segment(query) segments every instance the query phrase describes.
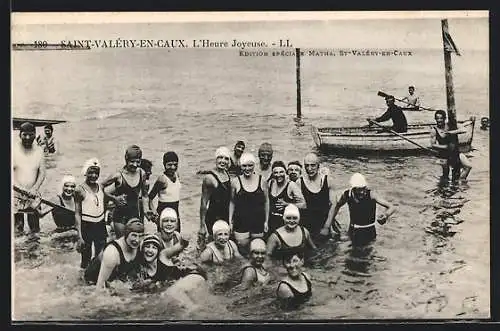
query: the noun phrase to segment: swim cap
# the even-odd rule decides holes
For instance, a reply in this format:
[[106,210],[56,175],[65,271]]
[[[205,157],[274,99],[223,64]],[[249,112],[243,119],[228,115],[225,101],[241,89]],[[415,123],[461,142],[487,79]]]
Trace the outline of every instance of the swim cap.
[[241,141],[237,141],[235,145],[236,146],[241,146],[245,147],[245,143],[244,142],[240,140]]
[[256,250],[266,250],[266,245],[265,241],[261,238],[254,238],[250,243],[249,249],[251,253],[252,252]]
[[141,159],[142,157],[142,152],[139,146],[135,145],[132,145],[128,147],[125,152],[125,160],[137,159]]
[[62,179],[62,186],[67,183],[71,183],[76,184],[76,182],[75,178],[71,175],[65,175]]
[[160,237],[155,234],[148,234],[150,235],[146,235],[142,242],[141,241],[140,249],[143,250],[143,247],[147,244],[151,243],[155,245],[158,249],[158,250],[162,250],[164,247],[163,241],[160,238]]
[[258,152],[266,151],[271,152],[273,152],[272,145],[270,143],[264,142],[266,143],[262,143],[259,148]]
[[297,161],[292,161],[288,163],[288,167],[291,165],[296,165],[300,167],[301,169],[302,167],[302,166],[300,162],[301,161],[295,160]]
[[231,154],[228,148],[223,146],[218,148],[215,153],[215,157],[217,158],[221,156],[230,158],[231,156]]
[[137,218],[132,218],[126,223],[125,227],[124,232],[125,239],[131,232],[142,233],[144,232],[144,226],[141,221]]
[[20,125],[20,130],[21,134],[23,132],[36,133],[36,129],[34,125],[30,122],[25,122]]
[[214,235],[221,231],[228,231],[230,230],[230,226],[229,225],[226,221],[222,220],[219,220],[215,222],[212,228],[212,231]]
[[99,161],[97,158],[92,158],[90,159],[89,159],[85,162],[83,167],[82,170],[82,174],[85,175],[87,174],[89,168],[94,167],[101,168]]
[[173,219],[177,219],[178,217],[178,216],[175,210],[171,208],[166,208],[162,210],[159,220],[161,221],[161,220],[169,218]]
[[350,184],[352,188],[360,188],[368,186],[365,178],[363,175],[359,173],[354,173],[356,174],[353,174],[350,180]]
[[176,153],[172,151],[167,151],[163,156],[163,164],[167,163],[168,162],[178,162],[178,157]]
[[300,212],[297,206],[293,204],[288,204],[285,208],[283,213],[283,217],[290,216],[296,216],[300,218]]
[[280,161],[277,161],[273,162],[273,163],[271,167],[273,169],[277,167],[281,167],[286,170],[286,166],[284,162]]
[[252,153],[243,153],[241,157],[240,158],[240,164],[242,165],[251,163],[256,164],[256,160]]

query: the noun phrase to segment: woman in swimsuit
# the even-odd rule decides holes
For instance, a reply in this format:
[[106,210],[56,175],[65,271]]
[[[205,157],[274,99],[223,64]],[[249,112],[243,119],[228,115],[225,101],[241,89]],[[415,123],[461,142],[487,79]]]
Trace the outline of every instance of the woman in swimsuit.
[[292,253],[284,256],[283,260],[283,264],[287,272],[287,276],[278,284],[277,293],[277,297],[284,309],[296,308],[301,304],[306,302],[312,297],[312,286],[310,278],[305,272],[302,272],[302,267],[304,263],[303,255],[299,253]]
[[221,220],[217,220],[213,226],[212,229],[214,240],[208,244],[205,249],[200,255],[200,260],[205,263],[218,264],[223,264],[224,262],[233,260],[235,258],[242,258],[242,257],[236,245],[233,241],[229,239],[230,232],[230,228],[228,223]]
[[249,257],[250,259],[249,263],[243,266],[242,270],[241,286],[245,289],[249,288],[255,285],[264,285],[268,283],[270,279],[270,275],[267,269],[262,265],[265,261],[266,253],[266,244],[264,240],[260,238],[256,238],[251,241],[250,246],[250,253]]
[[163,242],[164,248],[161,252],[162,259],[168,260],[170,264],[174,264],[178,261],[178,257],[179,253],[183,251],[189,244],[188,240],[183,239],[180,233],[176,231],[178,224],[178,219],[177,214],[175,210],[171,208],[166,208],[162,210],[158,223],[160,232],[159,231],[159,236]]
[[298,208],[294,204],[289,204],[285,209],[283,213],[283,218],[285,225],[277,229],[269,238],[267,244],[267,254],[271,256],[272,255],[294,252],[299,252],[304,255],[306,248],[317,249],[311,238],[309,231],[304,227],[299,225],[300,219],[300,213]]

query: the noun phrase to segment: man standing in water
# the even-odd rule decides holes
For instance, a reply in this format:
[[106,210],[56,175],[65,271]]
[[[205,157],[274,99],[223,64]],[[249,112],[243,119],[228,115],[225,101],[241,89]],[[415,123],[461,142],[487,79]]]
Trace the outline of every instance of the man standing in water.
[[263,142],[259,148],[258,153],[259,163],[259,167],[257,171],[263,177],[265,181],[270,181],[272,172],[271,163],[273,155],[273,149],[271,144],[266,142]]
[[36,138],[38,145],[42,147],[45,154],[53,154],[57,152],[59,150],[57,142],[54,137],[53,134],[53,127],[50,123],[44,127],[44,132],[45,136],[43,137],[39,136]]
[[320,165],[319,160],[316,154],[310,153],[304,158],[304,166],[306,174],[300,178],[300,184],[301,190],[306,202],[306,208],[303,212],[303,224],[315,239],[319,235],[328,236],[330,234],[330,226],[326,227],[325,224],[332,224],[333,214],[333,210],[335,202],[335,196],[333,179],[325,173],[320,173]]
[[[375,221],[382,225],[386,223],[388,217],[394,213],[395,207],[377,194],[369,189],[363,174],[355,173],[350,180],[351,189],[345,190],[335,206],[332,219],[326,223],[324,229],[328,229],[332,220],[334,220],[340,208],[347,203],[349,207],[350,223],[348,233],[354,246],[364,246],[376,238],[376,232]],[[386,211],[376,217],[376,203],[386,208]]]
[[446,158],[446,161],[442,165],[443,172],[442,179],[449,180],[449,176],[450,168],[452,168],[452,180],[456,181],[460,179],[466,180],[472,168],[472,165],[468,158],[462,153],[459,152],[458,137],[458,133],[464,133],[467,131],[462,128],[458,128],[455,130],[450,130],[448,124],[446,121],[446,112],[443,110],[436,110],[435,115],[436,124],[431,130],[431,146],[440,152],[441,157]]
[[28,192],[28,194],[14,193],[14,218],[16,235],[21,235],[24,231],[24,218],[26,214],[29,227],[32,233],[40,232],[39,217],[36,209],[39,205],[41,201],[39,190],[45,179],[46,173],[45,169],[43,152],[39,146],[33,144],[35,139],[36,131],[35,127],[32,123],[26,122],[20,126],[20,142],[13,144],[13,184],[18,187]]
[[[216,160],[214,169],[204,176],[202,184],[202,192],[200,206],[200,227],[199,232],[200,240],[205,240],[207,233],[212,237],[212,225],[218,220],[229,221],[230,185],[230,179],[227,169],[229,165],[231,155],[229,150],[225,147],[221,147],[216,150],[215,154]],[[204,249],[202,242],[200,250]]]
[[407,132],[407,120],[402,110],[399,106],[395,105],[395,100],[394,96],[387,96],[385,100],[388,107],[385,113],[378,117],[374,119],[366,119],[372,125],[371,121],[378,122],[383,122],[392,119],[393,125],[391,129],[396,132],[401,133]]
[[416,110],[418,110],[420,106],[420,100],[418,96],[414,94],[415,90],[415,87],[413,86],[409,86],[408,89],[408,93],[410,93],[401,100],[407,103],[407,106],[405,107],[413,108]]
[[240,158],[243,153],[245,149],[245,143],[242,141],[237,141],[234,147],[234,149],[233,153],[230,158],[230,165],[228,169],[229,174],[238,176],[241,175],[241,171]]

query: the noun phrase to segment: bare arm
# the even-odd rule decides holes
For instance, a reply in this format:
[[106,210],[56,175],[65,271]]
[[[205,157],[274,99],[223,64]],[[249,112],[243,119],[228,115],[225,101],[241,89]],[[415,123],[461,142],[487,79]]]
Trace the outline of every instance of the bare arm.
[[312,240],[310,233],[305,227],[304,230],[307,243],[311,249],[316,250],[318,249]]
[[267,243],[266,254],[270,257],[273,253],[275,249],[279,247],[279,240],[274,232],[269,237]]
[[141,173],[142,182],[141,183],[141,192],[144,215],[146,215],[147,218],[151,210],[149,202],[148,193],[149,186],[146,177],[146,175],[143,169],[138,169]]
[[327,218],[323,226],[324,229],[329,229],[332,223],[335,216],[335,212],[334,214],[336,203],[336,198],[333,184],[333,180],[330,176],[326,178],[328,182],[329,194],[330,206]]
[[239,259],[242,259],[243,257],[240,252],[239,253],[238,246],[231,240],[228,241],[229,245],[233,248],[234,256],[235,257]]
[[199,214],[200,212],[200,233],[207,233],[208,229],[206,227],[205,219],[207,214],[209,201],[213,191],[215,187],[214,182],[214,178],[210,175],[206,175],[203,179],[202,186],[202,190]]
[[[40,218],[42,218],[52,211],[54,208],[54,207],[43,204],[42,203],[40,209],[37,209],[37,212]],[[56,197],[55,197],[49,200],[55,204],[59,204],[59,199]]]
[[[341,207],[346,203],[347,203],[347,198],[345,194],[342,194],[342,195],[339,200],[338,200],[334,206],[332,215],[331,219],[329,216],[328,220],[323,227],[323,229],[329,229],[332,224],[333,221],[336,217]],[[330,216],[330,211],[329,214]]]
[[294,204],[300,209],[306,209],[307,207],[306,202],[301,190],[298,185],[294,182],[290,182],[288,188],[289,193],[288,195],[292,197],[293,201]]
[[388,120],[392,118],[391,117],[390,109],[387,110],[387,111],[380,116],[374,119],[375,122],[383,122]]
[[269,214],[270,208],[269,193],[268,188],[267,181],[262,181],[261,183],[261,187],[264,193],[265,201],[264,205],[265,213],[265,223],[264,221],[265,227],[265,232],[268,232],[266,231],[268,228]]
[[293,298],[294,295],[289,286],[283,283],[280,283],[278,287],[277,294],[277,295],[280,300],[284,300],[287,301],[292,298]]
[[80,240],[83,241],[83,239],[81,231],[82,209],[82,202],[85,198],[85,192],[81,186],[78,186],[75,190],[74,194],[75,206],[75,221],[76,229],[77,229]]
[[395,211],[396,210],[395,206],[390,203],[384,199],[374,192],[370,192],[371,198],[375,200],[376,202],[377,203],[386,208],[385,214],[385,218],[387,218],[392,215]]
[[44,157],[42,152],[40,152],[39,155],[39,166],[37,179],[32,188],[33,190],[38,191],[43,183],[46,177],[46,171]]
[[246,267],[243,272],[241,280],[241,284],[240,284],[242,289],[247,289],[253,286],[253,285],[256,280],[256,276],[257,278],[256,272],[254,268]]
[[233,226],[233,216],[235,208],[235,199],[237,191],[239,187],[239,185],[237,177],[231,179],[231,197],[229,207],[229,213],[228,222],[232,232]]
[[200,261],[204,263],[209,263],[213,262],[213,254],[212,250],[208,247],[206,247],[204,251],[200,254]]
[[104,251],[102,257],[100,269],[96,286],[98,290],[99,289],[104,288],[107,280],[108,280],[116,266],[119,266],[120,260],[116,247],[109,245]]
[[112,190],[106,190],[105,188],[113,184],[117,184],[119,174],[115,173],[104,180],[101,184],[104,194],[108,199],[112,200],[115,204],[119,205],[120,204],[118,201],[118,196],[112,194],[116,191]]
[[153,185],[153,187],[150,192],[149,191],[148,198],[149,207],[152,211],[153,207],[152,204],[154,199],[158,194],[160,191],[166,187],[166,183],[162,180],[163,175],[160,175],[157,179]]

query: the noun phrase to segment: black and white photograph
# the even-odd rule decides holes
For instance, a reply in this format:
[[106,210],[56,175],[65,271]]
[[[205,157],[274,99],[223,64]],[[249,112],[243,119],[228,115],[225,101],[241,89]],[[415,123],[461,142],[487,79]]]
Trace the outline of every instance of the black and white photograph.
[[469,321],[490,319],[490,124],[489,11],[257,12],[117,12],[11,13],[11,271],[11,322],[162,321],[243,321],[247,322],[413,320]]

